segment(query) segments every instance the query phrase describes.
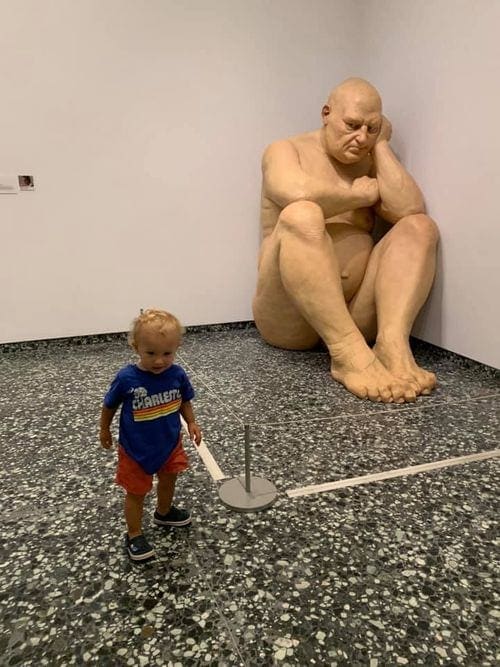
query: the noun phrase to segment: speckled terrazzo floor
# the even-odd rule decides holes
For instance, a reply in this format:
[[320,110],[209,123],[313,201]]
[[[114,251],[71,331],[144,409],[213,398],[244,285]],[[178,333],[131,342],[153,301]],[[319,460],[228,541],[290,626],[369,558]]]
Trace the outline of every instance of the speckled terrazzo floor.
[[190,375],[197,392],[196,409],[207,445],[228,477],[243,473],[243,423],[252,423],[253,472],[273,480],[280,493],[274,507],[256,514],[239,514],[226,509],[219,500],[216,486],[190,443],[192,467],[179,481],[177,501],[193,511],[193,527],[175,532],[156,529],[151,524],[152,499],[147,508],[146,531],[157,549],[157,561],[140,566],[130,564],[123,552],[122,492],[113,485],[114,455],[98,446],[98,415],[103,394],[116,370],[132,358],[123,339],[91,339],[81,346],[67,341],[5,348],[0,356],[1,550],[0,573],[0,665],[246,665],[368,665],[497,665],[500,661],[498,636],[498,458],[357,487],[291,499],[284,492],[298,487],[495,449],[499,446],[500,373],[415,341],[416,359],[437,372],[440,384],[435,394],[405,406],[370,404],[351,397],[330,379],[325,352],[290,353],[267,347],[252,328],[188,333],[178,358]]

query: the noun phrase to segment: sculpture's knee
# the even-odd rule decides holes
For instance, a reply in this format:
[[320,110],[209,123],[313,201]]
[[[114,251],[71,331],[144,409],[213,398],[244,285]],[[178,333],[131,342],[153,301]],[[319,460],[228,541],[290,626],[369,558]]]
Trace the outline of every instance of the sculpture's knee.
[[312,201],[305,200],[291,203],[283,209],[279,217],[279,222],[281,229],[299,235],[310,238],[318,238],[323,235],[325,228],[325,222],[323,212],[320,206]]
[[421,243],[431,247],[436,247],[439,240],[439,230],[434,220],[425,214],[414,214],[403,218],[400,222],[404,224],[407,232],[418,239]]

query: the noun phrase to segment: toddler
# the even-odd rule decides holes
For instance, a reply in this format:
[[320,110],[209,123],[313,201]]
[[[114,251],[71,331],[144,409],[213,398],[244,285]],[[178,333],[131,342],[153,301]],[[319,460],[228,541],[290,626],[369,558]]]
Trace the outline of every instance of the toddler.
[[112,448],[111,423],[117,409],[121,405],[117,470],[115,481],[125,489],[125,517],[127,525],[126,547],[130,560],[140,562],[154,558],[155,552],[142,533],[143,500],[152,487],[153,475],[157,475],[157,505],[153,519],[155,525],[179,527],[189,525],[192,520],[188,511],[176,508],[172,503],[177,474],[187,469],[188,459],[182,445],[180,414],[186,420],[190,438],[199,446],[202,432],[196,423],[191,401],[194,391],[185,371],[174,363],[175,354],[181,342],[183,328],[175,316],[163,310],[147,309],[134,320],[129,336],[129,343],[139,356],[138,363],[125,366],[119,371],[105,396],[101,414],[100,439],[102,446],[107,449]]

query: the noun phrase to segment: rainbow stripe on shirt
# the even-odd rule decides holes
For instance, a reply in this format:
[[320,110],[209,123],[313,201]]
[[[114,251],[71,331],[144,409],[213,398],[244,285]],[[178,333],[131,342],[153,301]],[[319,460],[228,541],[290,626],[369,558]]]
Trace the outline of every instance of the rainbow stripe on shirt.
[[135,422],[152,420],[169,415],[178,411],[181,404],[181,400],[177,400],[166,404],[162,405],[133,411],[133,416]]
[[149,396],[137,391],[132,406],[133,420],[137,422],[154,420],[174,413],[178,411],[182,402],[182,398],[179,389],[173,389],[168,391],[163,392]]

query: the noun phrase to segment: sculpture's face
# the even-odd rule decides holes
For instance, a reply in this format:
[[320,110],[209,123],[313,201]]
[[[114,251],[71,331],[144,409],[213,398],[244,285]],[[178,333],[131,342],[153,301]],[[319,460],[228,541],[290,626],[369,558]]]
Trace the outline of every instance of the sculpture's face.
[[380,103],[376,97],[369,95],[362,96],[344,95],[334,104],[324,106],[322,112],[325,147],[328,154],[335,159],[344,164],[352,164],[360,161],[373,149],[381,128],[382,118]]

